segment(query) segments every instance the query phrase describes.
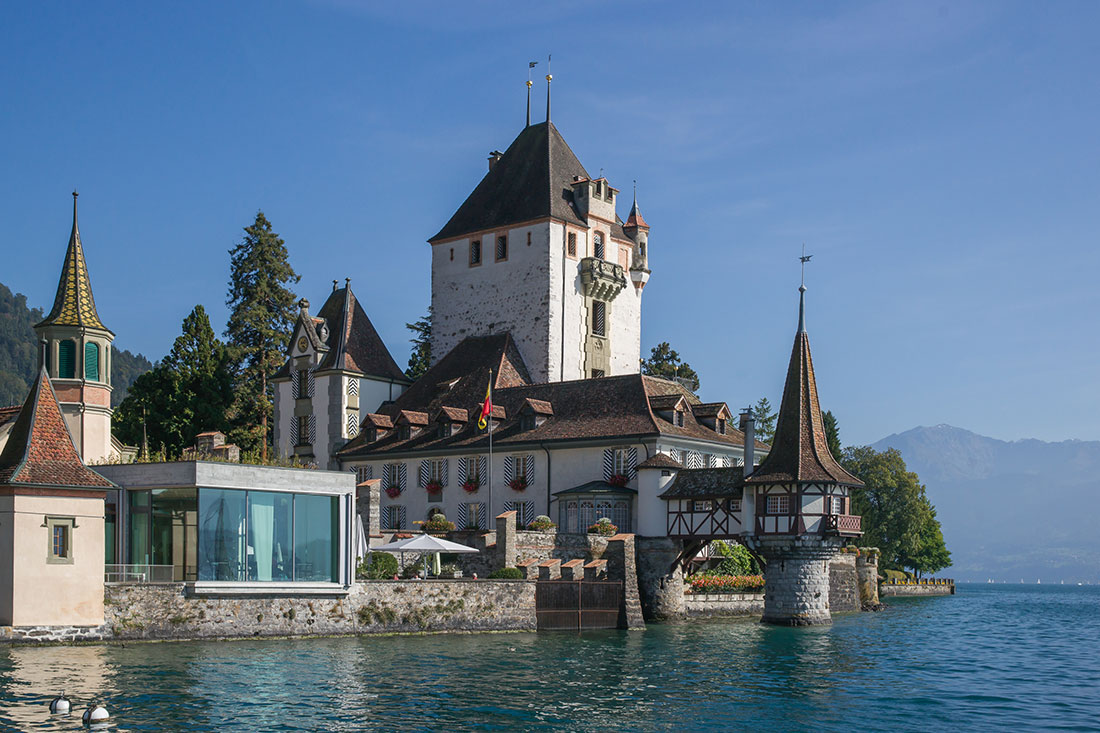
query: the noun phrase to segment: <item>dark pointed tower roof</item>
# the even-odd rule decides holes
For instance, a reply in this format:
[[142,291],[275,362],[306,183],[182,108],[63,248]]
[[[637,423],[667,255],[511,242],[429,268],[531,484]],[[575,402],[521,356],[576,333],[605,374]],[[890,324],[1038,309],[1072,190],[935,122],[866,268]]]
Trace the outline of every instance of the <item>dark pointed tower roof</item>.
[[751,484],[768,483],[823,482],[862,486],[863,482],[840,466],[831,454],[828,447],[819,402],[808,336],[805,330],[804,303],[805,286],[800,288],[799,327],[795,338],[771,451],[745,482]]
[[488,229],[499,228],[516,223],[549,217],[586,227],[573,205],[572,182],[590,177],[552,122],[546,122],[526,126],[447,223],[429,242],[433,242]]
[[346,281],[345,289],[334,289],[318,313],[318,318],[323,319],[329,327],[328,352],[319,364],[318,370],[337,369],[362,373],[366,375],[407,382],[408,378],[396,363],[350,287],[350,281]]
[[44,368],[40,368],[38,376],[31,388],[29,394],[16,419],[0,457],[0,485],[92,489],[106,489],[115,488],[114,484],[88,468],[82,461],[63,418],[50,380]]
[[110,331],[104,325],[97,314],[78,228],[77,209],[77,192],[73,191],[73,220],[72,229],[53,306],[48,316],[35,327],[55,325],[95,328]]
[[627,220],[623,226],[625,229],[634,228],[644,228],[649,229],[648,225],[645,221],[640,212],[637,202],[636,190],[635,189],[633,204]]

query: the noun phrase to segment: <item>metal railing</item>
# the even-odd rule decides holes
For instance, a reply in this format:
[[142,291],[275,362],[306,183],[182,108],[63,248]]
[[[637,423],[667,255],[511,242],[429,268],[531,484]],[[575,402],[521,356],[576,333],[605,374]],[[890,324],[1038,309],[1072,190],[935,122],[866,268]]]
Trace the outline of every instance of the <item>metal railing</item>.
[[174,581],[174,565],[128,564],[105,564],[104,569],[104,582],[109,583],[169,583]]

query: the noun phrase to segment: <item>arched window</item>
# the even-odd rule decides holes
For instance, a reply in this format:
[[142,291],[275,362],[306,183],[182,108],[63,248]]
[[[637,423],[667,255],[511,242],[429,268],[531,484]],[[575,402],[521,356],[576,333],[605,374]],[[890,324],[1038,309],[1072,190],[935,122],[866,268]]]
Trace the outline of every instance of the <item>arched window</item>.
[[84,380],[99,381],[99,345],[90,342],[85,344],[84,355]]
[[76,347],[74,342],[70,340],[62,340],[58,346],[58,370],[57,374],[59,378],[70,379],[75,378],[75,353]]

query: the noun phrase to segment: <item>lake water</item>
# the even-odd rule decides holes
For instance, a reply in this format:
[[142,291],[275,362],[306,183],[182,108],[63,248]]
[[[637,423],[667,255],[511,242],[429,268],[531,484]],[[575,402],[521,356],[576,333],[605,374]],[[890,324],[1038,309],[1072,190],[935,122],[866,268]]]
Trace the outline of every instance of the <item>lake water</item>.
[[50,719],[48,699],[62,688],[79,704],[99,695],[112,712],[114,731],[436,730],[958,730],[1100,730],[1100,587],[961,585],[955,597],[890,600],[886,612],[837,616],[831,628],[778,629],[740,620],[651,625],[646,632],[524,633],[111,645],[107,646],[0,648],[0,730],[79,730],[79,706],[71,719]]

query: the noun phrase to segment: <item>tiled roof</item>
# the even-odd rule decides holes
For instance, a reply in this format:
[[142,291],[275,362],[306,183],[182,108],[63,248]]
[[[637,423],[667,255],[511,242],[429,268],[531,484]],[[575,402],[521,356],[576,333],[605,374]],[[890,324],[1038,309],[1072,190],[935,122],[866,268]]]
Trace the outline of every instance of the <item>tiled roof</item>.
[[727,405],[725,402],[715,402],[711,403],[700,403],[691,406],[691,410],[696,417],[715,417],[721,413],[724,409],[729,414],[731,414]]
[[[675,425],[658,414],[655,407],[653,418],[662,434],[682,437],[725,442],[735,446],[744,447],[744,433],[728,424],[725,435],[721,435],[696,420],[692,411],[688,410],[684,412],[684,426]],[[675,403],[677,397],[682,397],[691,406],[699,404],[698,399],[677,382],[656,377],[643,376],[645,388],[650,397],[650,404],[656,400],[661,404]],[[769,445],[756,440],[756,450],[769,451]],[[665,410],[672,409],[670,404]]]
[[338,369],[362,373],[366,375],[407,382],[407,378],[386,347],[348,283],[345,288],[334,290],[317,315],[328,323],[330,333],[329,342],[330,350],[318,366],[319,370]]
[[684,468],[683,464],[662,452],[658,452],[641,463],[636,467],[639,469],[653,469],[657,468],[678,470]]
[[386,415],[372,413],[368,413],[364,418],[363,422],[363,426],[387,429],[393,428],[393,422],[390,416]]
[[463,408],[458,408],[446,406],[441,406],[437,415],[437,419],[444,417],[448,420],[454,422],[468,422],[468,410]]
[[671,482],[668,489],[660,495],[660,499],[693,498],[741,498],[744,483],[742,466],[722,468],[684,469],[678,472]]
[[398,413],[395,423],[405,423],[416,426],[423,426],[429,423],[428,413],[409,410],[403,410]]
[[0,408],[0,427],[15,419],[22,407],[18,405],[14,406]]
[[433,242],[489,229],[501,228],[512,224],[550,217],[581,226],[586,226],[574,208],[572,183],[575,176],[589,177],[587,173],[552,122],[544,122],[525,127],[442,229],[428,241]]
[[538,400],[533,398],[527,398],[524,402],[524,409],[529,408],[531,412],[537,415],[553,415],[553,408],[550,402],[542,400]]
[[107,330],[97,314],[78,228],[77,217],[76,193],[74,191],[73,225],[53,306],[49,314],[37,326],[57,325],[86,327]]
[[0,485],[94,489],[115,488],[114,484],[85,466],[78,453],[60,411],[49,377],[42,368],[19,412],[0,457]]
[[632,207],[625,225],[625,227],[632,228],[649,228],[639,210],[636,197],[633,202]]
[[839,465],[828,449],[820,407],[808,336],[801,324],[795,338],[771,451],[746,481],[750,483],[831,482],[862,486],[863,482]]

